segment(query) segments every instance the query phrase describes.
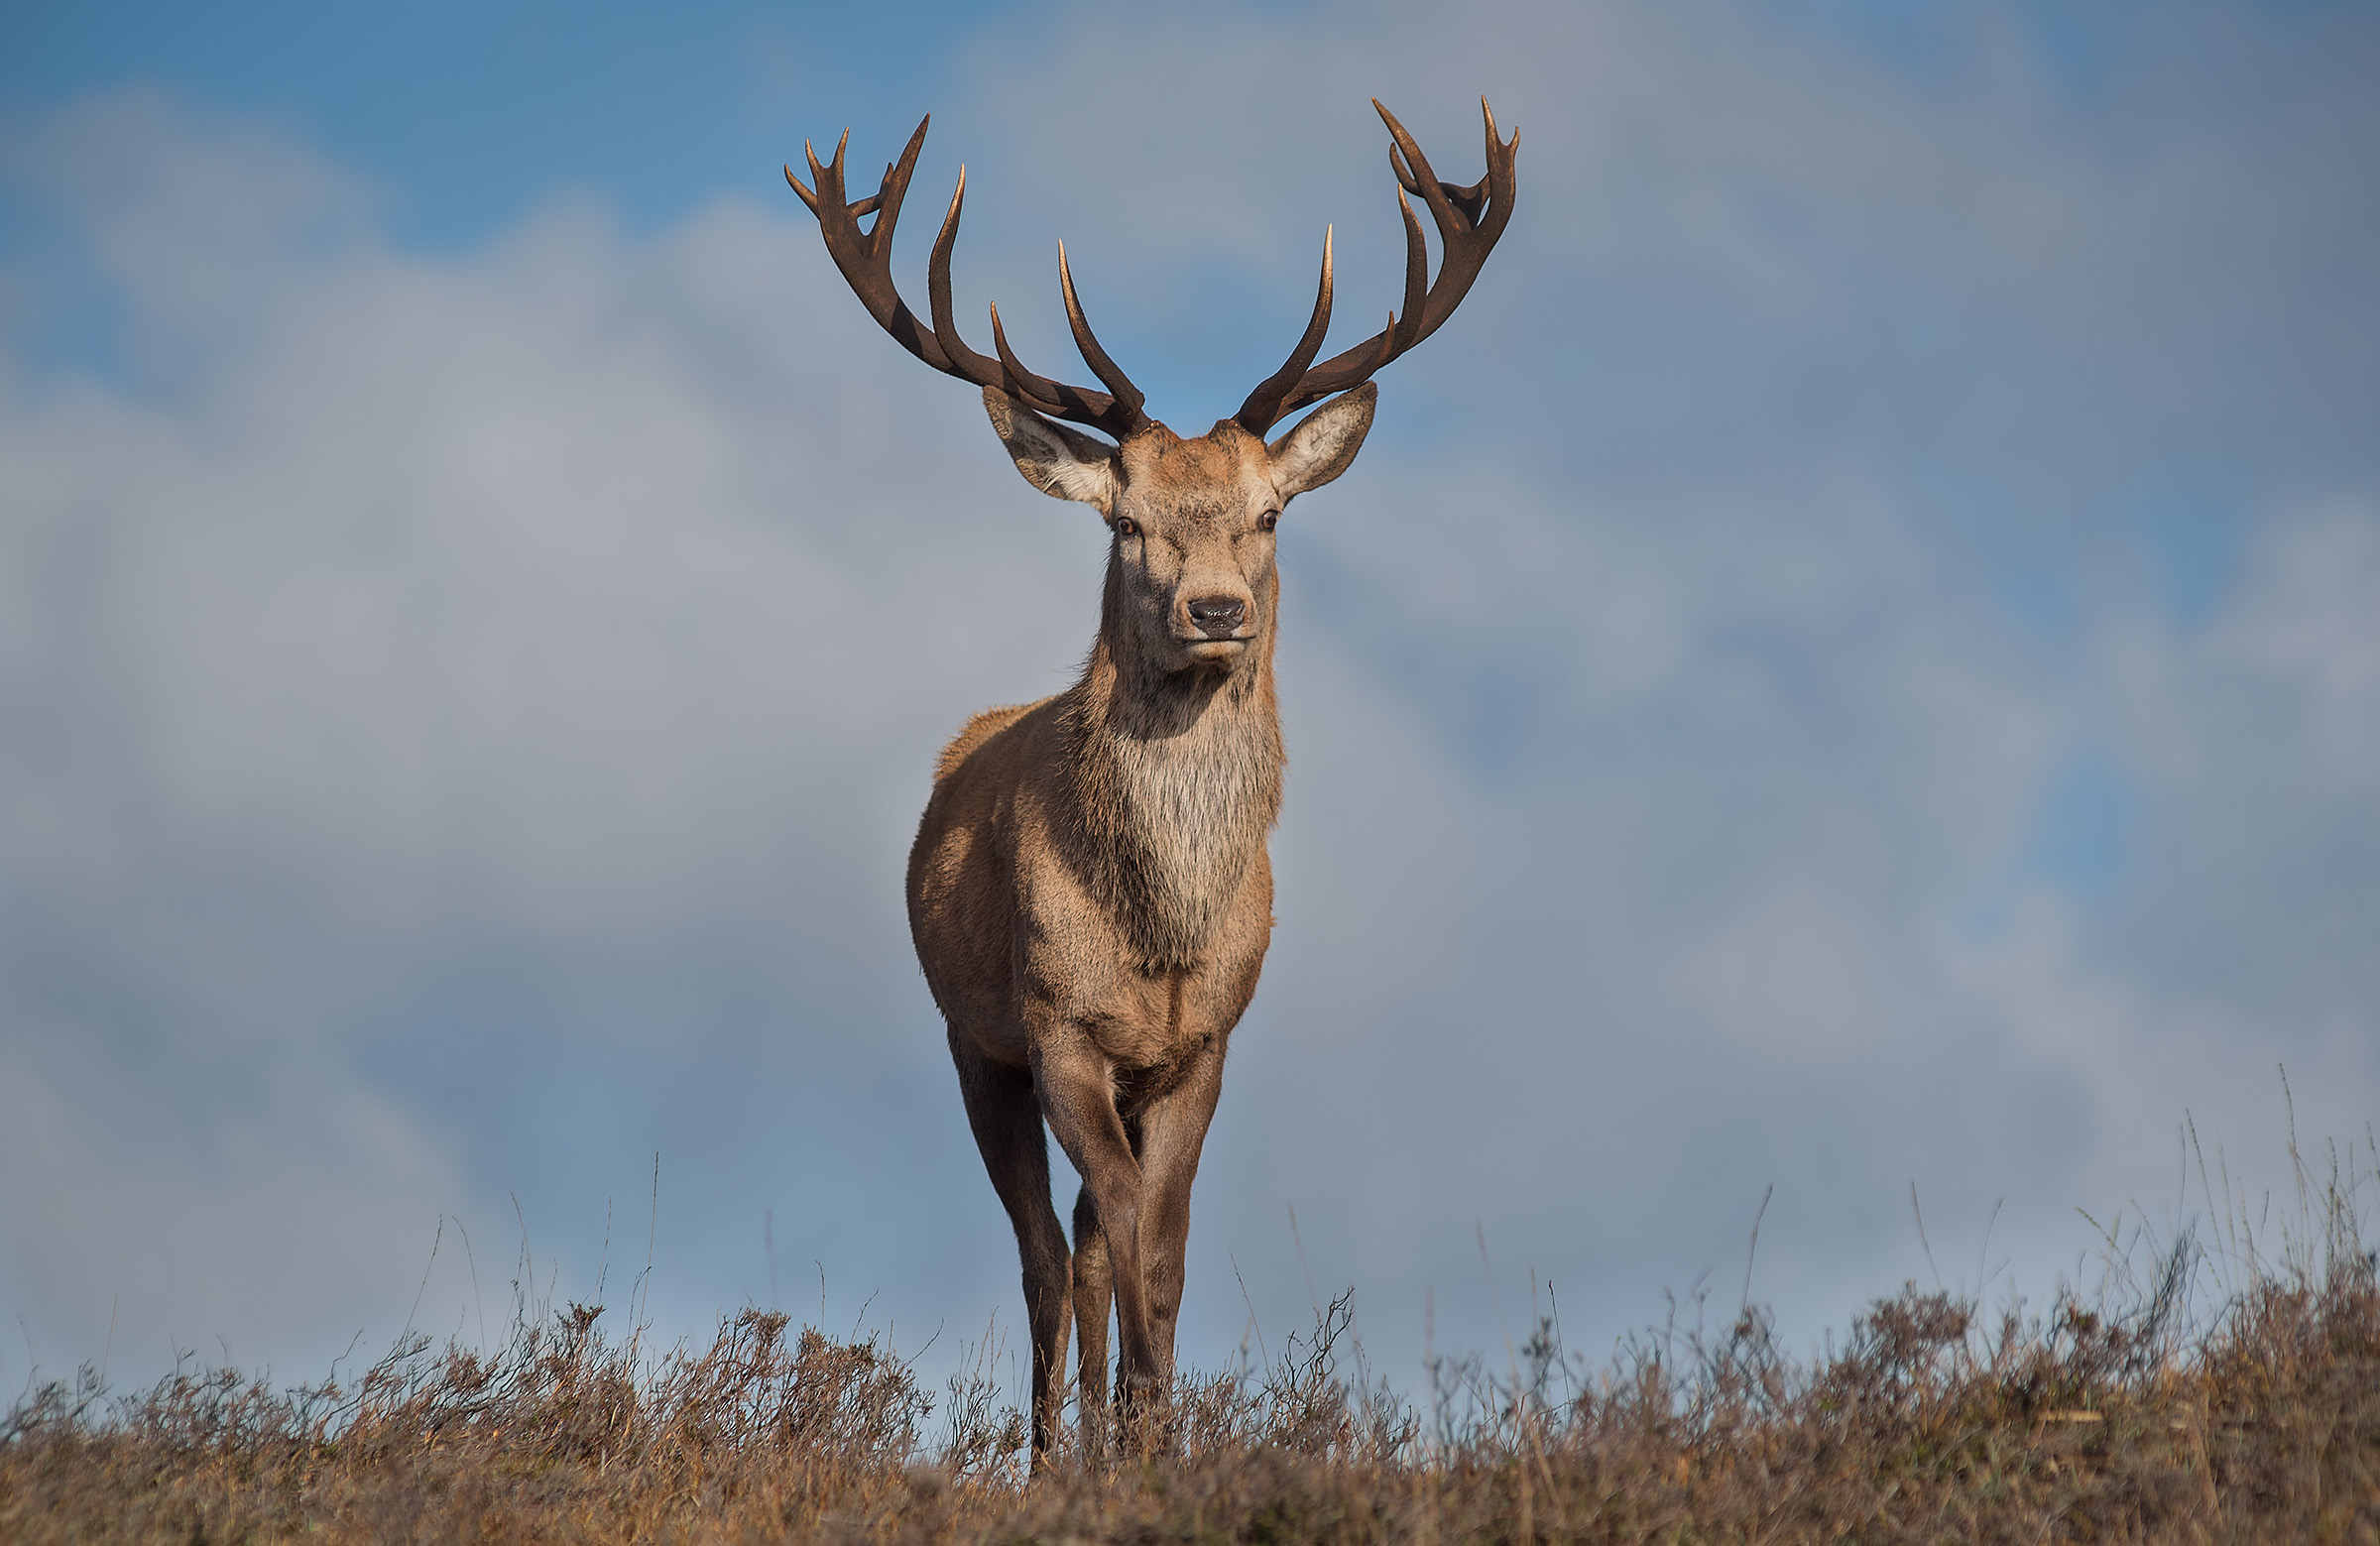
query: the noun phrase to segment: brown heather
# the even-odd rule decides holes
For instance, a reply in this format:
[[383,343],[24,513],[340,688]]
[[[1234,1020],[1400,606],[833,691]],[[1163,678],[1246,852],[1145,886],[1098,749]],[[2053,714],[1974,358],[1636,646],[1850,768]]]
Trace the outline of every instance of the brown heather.
[[109,1398],[91,1374],[29,1391],[0,1426],[0,1540],[18,1542],[413,1541],[2380,1541],[2380,1284],[2351,1194],[2334,1179],[2266,1262],[2235,1206],[2220,1231],[2109,1249],[2103,1286],[2031,1315],[1911,1288],[1858,1316],[1844,1344],[1807,1361],[1781,1355],[1756,1308],[1716,1337],[1679,1322],[1626,1343],[1599,1369],[1563,1355],[1550,1319],[1505,1360],[1433,1364],[1429,1398],[1417,1409],[1367,1375],[1344,1298],[1266,1368],[1176,1383],[1173,1453],[1092,1469],[1070,1452],[1036,1482],[1024,1480],[1025,1423],[979,1365],[936,1398],[875,1340],[838,1340],[754,1309],[733,1316],[710,1348],[653,1358],[603,1336],[595,1308],[524,1316],[494,1359],[410,1338],[358,1381],[281,1392],[230,1371],[178,1373],[142,1395]]

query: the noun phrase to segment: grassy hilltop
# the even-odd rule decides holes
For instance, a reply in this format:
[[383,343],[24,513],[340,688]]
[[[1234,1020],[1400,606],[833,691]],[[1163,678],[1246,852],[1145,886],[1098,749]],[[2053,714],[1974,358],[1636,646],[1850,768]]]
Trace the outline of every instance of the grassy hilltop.
[[1344,1298],[1269,1368],[1180,1383],[1170,1451],[1097,1469],[1075,1462],[1029,1486],[1022,1473],[1023,1421],[981,1372],[929,1393],[890,1352],[748,1309],[724,1323],[712,1347],[654,1354],[636,1336],[608,1339],[593,1308],[526,1311],[492,1359],[412,1338],[355,1383],[277,1391],[232,1371],[182,1373],[135,1396],[109,1396],[88,1376],[28,1392],[0,1426],[0,1539],[15,1542],[412,1541],[1128,1540],[1136,1542],[1736,1541],[2380,1541],[2380,1270],[2362,1242],[2356,1186],[2306,1189],[2295,1234],[2263,1249],[2236,1219],[2215,1234],[2110,1249],[2108,1287],[2032,1314],[1911,1289],[1856,1316],[1839,1348],[1805,1361],[1780,1353],[1756,1308],[1716,1337],[1678,1329],[1624,1346],[1600,1368],[1564,1355],[1546,1325],[1508,1360],[1438,1367],[1420,1406],[1364,1377]]

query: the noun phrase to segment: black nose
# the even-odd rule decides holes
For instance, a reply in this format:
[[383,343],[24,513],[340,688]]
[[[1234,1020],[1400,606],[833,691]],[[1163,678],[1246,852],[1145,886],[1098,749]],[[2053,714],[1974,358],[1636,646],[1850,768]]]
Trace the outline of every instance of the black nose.
[[1246,617],[1246,603],[1239,598],[1209,597],[1188,602],[1188,612],[1195,625],[1210,638],[1226,638],[1236,633]]

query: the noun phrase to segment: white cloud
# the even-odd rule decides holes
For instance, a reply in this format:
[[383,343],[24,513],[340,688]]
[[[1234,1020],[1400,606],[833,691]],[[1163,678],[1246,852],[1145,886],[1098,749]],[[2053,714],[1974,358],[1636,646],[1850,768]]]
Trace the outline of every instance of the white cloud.
[[[191,1265],[177,1237],[141,1231],[143,1175],[171,1171],[190,1195],[167,1211],[195,1220],[207,1195],[284,1233],[242,1240],[253,1271],[315,1303],[423,1250],[441,1212],[500,1217],[521,1176],[469,1172],[451,1140],[507,1126],[540,1088],[463,1088],[464,1110],[425,1108],[422,1064],[474,1063],[487,1047],[436,1011],[475,972],[509,1043],[571,1062],[677,1016],[695,1064],[779,1037],[774,1070],[805,1053],[779,1026],[909,986],[893,875],[934,742],[970,701],[1015,690],[987,667],[1005,654],[1060,662],[1080,648],[1081,617],[1015,605],[1096,543],[1018,487],[1007,505],[908,448],[912,433],[992,442],[966,400],[893,405],[877,384],[893,377],[843,298],[790,279],[812,255],[789,225],[722,206],[650,249],[630,250],[593,209],[549,209],[489,253],[452,264],[397,256],[363,235],[319,251],[296,237],[351,194],[306,159],[137,98],[79,108],[52,132],[89,168],[78,216],[90,230],[147,232],[136,250],[96,243],[122,297],[133,377],[123,386],[16,371],[0,431],[9,720],[25,730],[0,755],[0,823],[10,860],[9,1063],[24,1095],[85,1137],[61,1152],[22,1125],[11,1172],[56,1175],[42,1218],[122,1222],[137,1245],[113,1252],[38,1249],[57,1229],[12,1226],[10,1275],[51,1321],[44,1346],[81,1351],[91,1310],[122,1289],[155,1304]],[[272,1293],[244,1299],[225,1251],[221,1295],[180,1304],[193,1343],[222,1330],[263,1357],[315,1347]],[[262,1178],[289,1164],[375,1211],[361,1259]],[[623,1028],[592,988],[568,1006],[503,1009],[505,988],[607,973],[646,983],[658,1005]],[[198,203],[114,175],[159,140],[174,143],[172,184],[216,190]],[[761,1022],[698,1008],[708,958]],[[157,1111],[139,1145],[96,1142],[118,1104]],[[229,296],[249,320],[232,330],[190,296]],[[210,234],[230,209],[266,228]],[[214,1140],[225,1125],[253,1135],[254,1151]]]
[[[1061,32],[1068,98],[1006,91],[1012,46],[979,42],[982,99],[946,114],[981,191],[962,288],[1046,287],[1041,242],[1062,224],[1119,354],[1184,400],[1285,348],[1320,218],[1341,218],[1342,298],[1395,293],[1393,219],[1364,94],[1380,90],[1460,178],[1478,156],[1448,80],[1469,71],[1523,130],[1523,217],[1461,318],[1395,372],[1364,462],[1284,529],[1290,802],[1277,844],[1282,922],[1205,1165],[1185,1354],[1219,1363],[1245,1322],[1235,1262],[1268,1328],[1301,1317],[1305,1291],[1280,1205],[1293,1202],[1315,1276],[1360,1284],[1377,1352],[1403,1359],[1434,1288],[1441,1347],[1490,1344],[1475,1221],[1513,1308],[1528,1268],[1554,1276],[1583,1340],[1652,1315],[1657,1288],[1735,1265],[1762,1187],[1778,1182],[1757,1281],[1807,1334],[1921,1267],[1905,1194],[1918,1181],[1944,1266],[1974,1251],[1994,1197],[2032,1288],[2076,1248],[2070,1208],[2168,1198],[2180,1117],[2269,1150],[2287,1060],[2304,1133],[2354,1132],[2380,1100],[2367,921],[2380,913],[2379,476],[2340,422],[2369,370],[2323,350],[2292,288],[2346,215],[2306,212],[2358,178],[2352,157],[2289,160],[2343,113],[2328,65],[2229,151],[2175,107],[2202,56],[2148,53],[2101,122],[2058,104],[2023,46],[2001,38],[1937,95],[1847,46],[1710,7],[1506,9],[1465,15],[1104,19]],[[896,875],[935,743],[971,709],[1062,686],[1092,625],[1099,530],[1008,473],[969,393],[929,377],[874,331],[794,216],[724,200],[651,242],[623,239],[597,205],[556,202],[482,251],[436,260],[390,249],[353,179],[275,137],[141,97],[87,102],[43,129],[40,175],[121,309],[122,369],[81,376],[12,346],[0,382],[0,936],[1,1166],[45,1181],[0,1201],[0,1282],[53,1364],[95,1355],[117,1293],[147,1347],[169,1335],[311,1373],[355,1321],[394,1331],[444,1214],[503,1255],[513,1207],[582,1289],[662,1149],[662,1302],[684,1327],[770,1283],[760,1218],[772,1209],[786,1300],[812,1269],[905,1325],[971,1325],[1013,1293],[1005,1228],[976,1169],[902,934]],[[2136,489],[2218,465],[2239,491],[2240,558],[2201,622],[2176,621],[2131,527]],[[2078,897],[2027,866],[2047,789],[2076,756],[2103,757],[2140,815],[2108,892]],[[1168,383],[1161,329],[1252,269],[1281,314],[1209,330]],[[1077,139],[1064,201],[1022,197],[1059,113],[1135,129]],[[2331,274],[2310,304],[2349,337],[2374,327],[2370,283]],[[2005,604],[2011,576],[2049,573],[2067,605],[2054,627]],[[455,1326],[467,1291],[446,1244],[422,1323]]]

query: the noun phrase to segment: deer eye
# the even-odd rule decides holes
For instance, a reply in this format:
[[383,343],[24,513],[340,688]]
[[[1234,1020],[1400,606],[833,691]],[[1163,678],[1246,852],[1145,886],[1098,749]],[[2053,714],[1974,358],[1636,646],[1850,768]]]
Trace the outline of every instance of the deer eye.
[[1280,512],[1268,509],[1259,516],[1257,524],[1260,531],[1268,533],[1272,532],[1276,529]]
[[1141,530],[1135,521],[1128,517],[1118,517],[1114,529],[1119,538],[1127,538],[1138,535]]

